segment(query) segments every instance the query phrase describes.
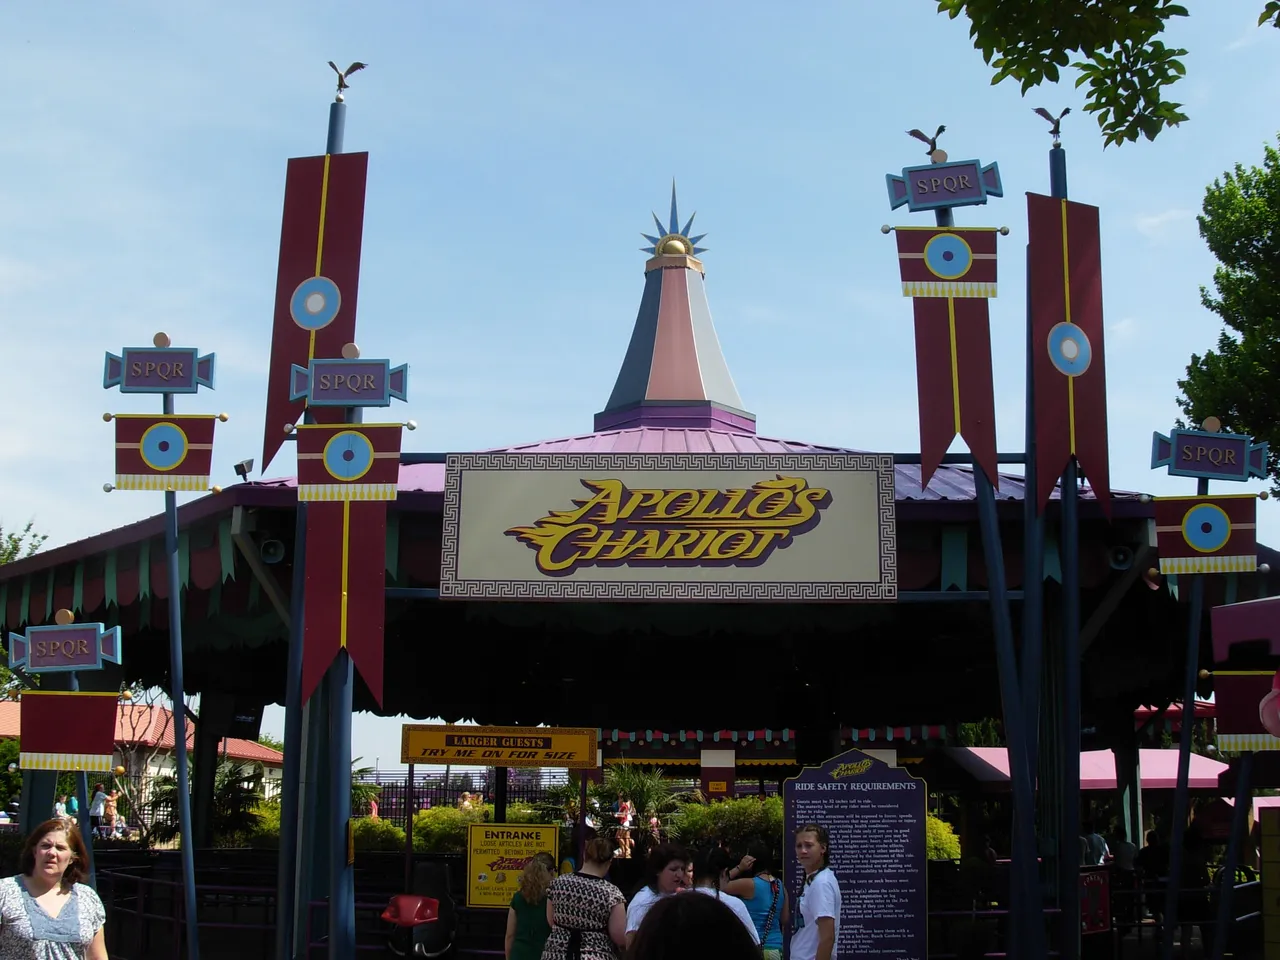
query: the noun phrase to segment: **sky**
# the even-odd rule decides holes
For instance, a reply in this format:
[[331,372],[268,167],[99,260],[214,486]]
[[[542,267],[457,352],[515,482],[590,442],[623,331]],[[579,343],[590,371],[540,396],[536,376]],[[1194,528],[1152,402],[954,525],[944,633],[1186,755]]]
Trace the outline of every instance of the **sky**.
[[[810,1],[785,10],[774,3],[699,0],[647,7],[582,2],[346,3],[292,0],[179,4],[123,1],[108,5],[10,4],[0,14],[0,61],[7,65],[0,156],[0,311],[5,361],[0,384],[0,519],[8,530],[33,518],[54,547],[158,512],[156,495],[100,492],[113,475],[110,412],[147,412],[156,401],[102,390],[103,352],[150,342],[155,331],[217,356],[217,391],[179,400],[178,412],[228,412],[217,432],[214,483],[231,484],[236,461],[259,459],[286,158],[322,154],[334,78],[325,61],[367,61],[348,92],[346,149],[371,152],[357,331],[363,355],[410,363],[410,399],[393,412],[418,421],[405,449],[464,452],[587,432],[611,392],[638,307],[651,209],[665,217],[673,177],[686,215],[697,210],[712,316],[740,393],[762,435],[876,451],[918,451],[911,311],[899,290],[894,242],[879,226],[925,222],[887,204],[884,175],[925,161],[924,148],[902,131],[948,125],[941,142],[953,158],[999,162],[1006,197],[956,212],[958,225],[1009,225],[999,298],[991,306],[1000,450],[1021,450],[1023,430],[1025,191],[1048,193],[1048,127],[1031,108],[1073,109],[1063,126],[1072,198],[1101,207],[1111,471],[1116,489],[1187,493],[1190,483],[1149,470],[1150,433],[1173,425],[1178,380],[1191,354],[1215,345],[1221,322],[1199,304],[1215,265],[1194,223],[1207,185],[1236,163],[1257,164],[1277,128],[1268,93],[1280,85],[1280,30],[1254,28],[1261,0],[1198,2],[1165,40],[1189,48],[1188,77],[1171,91],[1192,120],[1151,142],[1107,149],[1072,80],[1022,96],[1011,82],[994,87],[965,23],[936,15],[932,0]],[[354,753],[394,769],[401,721],[357,716]],[[1280,505],[1259,503],[1260,540],[1280,545]],[[287,449],[265,476],[293,473]],[[270,709],[263,729],[280,734],[283,711]]]

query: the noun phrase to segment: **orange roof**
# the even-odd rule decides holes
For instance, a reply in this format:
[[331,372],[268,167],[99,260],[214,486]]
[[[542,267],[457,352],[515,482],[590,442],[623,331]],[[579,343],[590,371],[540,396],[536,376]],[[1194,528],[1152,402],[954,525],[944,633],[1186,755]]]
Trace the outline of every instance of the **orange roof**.
[[[152,747],[168,752],[174,751],[175,737],[172,711],[160,705],[120,704],[117,714],[116,742],[128,746]],[[219,753],[232,760],[261,763],[273,766],[283,766],[283,753],[256,742],[235,738],[226,738],[219,744]],[[20,703],[8,700],[0,700],[0,739],[20,738]],[[194,749],[194,725],[187,724],[186,737],[188,751]]]

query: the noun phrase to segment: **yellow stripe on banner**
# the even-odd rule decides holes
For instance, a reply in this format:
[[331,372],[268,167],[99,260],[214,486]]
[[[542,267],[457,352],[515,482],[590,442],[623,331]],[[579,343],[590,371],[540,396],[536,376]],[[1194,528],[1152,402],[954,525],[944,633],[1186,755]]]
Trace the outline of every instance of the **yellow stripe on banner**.
[[[1064,302],[1064,321],[1072,324],[1070,293],[1070,277],[1068,247],[1067,200],[1063,199],[1061,206],[1063,260]],[[1069,437],[1069,451],[1071,455],[1076,455],[1076,422],[1074,404],[1074,378],[1067,377],[1068,401]]]
[[956,324],[953,298],[948,298],[949,331],[953,402],[954,429],[957,434],[961,432],[960,394],[958,380],[958,364]]
[[342,544],[341,603],[340,646],[344,649],[347,645],[348,604],[348,573],[349,551],[350,513],[350,500],[343,500],[343,537]]
[[1164,574],[1202,574],[1255,572],[1257,568],[1257,556],[1236,555],[1234,556],[1208,556],[1161,558],[1159,562],[1159,573]]
[[[329,184],[330,165],[331,155],[326,154],[324,160],[317,241],[316,247],[315,270],[314,275],[318,278],[321,274],[326,216],[327,210],[327,196]],[[308,364],[314,358],[316,331],[312,330],[309,335]]]
[[47,695],[56,696],[97,697],[106,697],[119,698],[120,692],[103,692],[81,691],[74,692],[66,691],[57,691],[29,689],[22,691],[22,697]]

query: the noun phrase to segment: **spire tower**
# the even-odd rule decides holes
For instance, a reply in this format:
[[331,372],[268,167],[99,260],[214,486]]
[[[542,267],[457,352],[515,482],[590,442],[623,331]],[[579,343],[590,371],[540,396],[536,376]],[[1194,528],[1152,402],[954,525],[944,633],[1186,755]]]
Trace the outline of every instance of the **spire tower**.
[[703,263],[696,256],[707,249],[697,245],[706,235],[689,236],[696,213],[681,228],[674,180],[669,220],[666,225],[653,213],[658,235],[641,234],[651,245],[642,249],[652,255],[645,265],[645,286],[627,353],[605,410],[595,415],[594,430],[599,431],[648,427],[707,428],[755,435],[755,415],[745,411],[720,347],[706,297]]

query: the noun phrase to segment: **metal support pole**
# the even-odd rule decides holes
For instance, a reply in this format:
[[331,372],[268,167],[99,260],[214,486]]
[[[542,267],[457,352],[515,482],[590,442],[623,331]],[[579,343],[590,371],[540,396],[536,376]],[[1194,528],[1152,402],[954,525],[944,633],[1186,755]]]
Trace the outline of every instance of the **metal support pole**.
[[[1198,676],[1200,633],[1204,602],[1204,575],[1196,575],[1190,578],[1189,618],[1185,654],[1182,720],[1179,743],[1178,774],[1175,788],[1170,842],[1169,881],[1166,893],[1164,932],[1161,954],[1163,960],[1173,960],[1173,933],[1177,926],[1177,910],[1184,856],[1183,846],[1189,805],[1189,768],[1194,726],[1195,687]],[[1197,483],[1197,496],[1208,495],[1209,480],[1200,478]]]
[[509,776],[509,768],[503,767],[495,767],[494,772],[493,797],[494,807],[494,823],[505,823],[507,819]]
[[[78,803],[78,823],[81,835],[85,843],[87,858],[86,868],[88,885],[96,890],[96,876],[94,850],[94,841],[89,814],[89,801],[87,775],[86,771],[79,771],[76,776]],[[72,692],[79,692],[78,672],[70,671],[70,688]],[[25,832],[29,835],[31,831],[29,827]],[[20,811],[20,815],[26,811]]]
[[[1030,289],[1028,289],[1026,319],[1025,457],[1023,517],[1024,529],[1024,568],[1023,587],[1021,688],[1027,735],[1028,769],[1037,770],[1039,750],[1039,726],[1043,640],[1044,518],[1038,509],[1037,494],[1036,436],[1035,431],[1033,326]],[[1027,276],[1030,274],[1030,246],[1027,246]]]
[[412,889],[413,861],[413,824],[416,804],[414,798],[415,765],[411,763],[407,767],[405,810],[405,830],[406,838],[404,858],[404,892],[409,893]]
[[[179,823],[184,894],[187,960],[200,960],[191,811],[189,760],[187,748],[183,665],[181,583],[179,566],[176,492],[165,491],[165,543],[169,583],[169,639],[171,666],[170,683],[173,706]],[[166,392],[163,396],[163,414],[174,414],[174,395]]]
[[303,707],[301,691],[303,663],[306,530],[306,502],[298,502],[296,509],[290,600],[290,622],[286,685],[281,808],[281,827],[277,890],[276,960],[292,960],[295,954],[296,885],[294,881],[299,839],[299,804],[303,745],[302,741]]
[[585,864],[586,826],[586,816],[588,797],[586,770],[579,770],[579,808],[576,828],[577,838],[576,846],[577,862],[577,869],[581,870]]
[[350,960],[355,954],[354,875],[351,842],[351,748],[353,696],[353,665],[347,650],[342,648],[329,670],[330,702],[330,814],[332,827],[331,848],[329,955],[333,960]]
[[[1236,883],[1235,874],[1239,863],[1242,838],[1247,831],[1248,817],[1251,806],[1251,779],[1254,754],[1249,752],[1242,754],[1238,769],[1231,829],[1223,869],[1223,881],[1218,890],[1219,901],[1214,931],[1213,960],[1223,960],[1226,945],[1233,920],[1232,907]],[[1186,723],[1185,709],[1183,722]]]
[[[1058,880],[1062,925],[1062,960],[1077,960],[1080,954],[1079,836],[1081,827],[1080,798],[1081,706],[1078,475],[1078,465],[1073,454],[1060,480],[1063,618],[1062,655],[1062,800],[1058,830]],[[1051,197],[1066,199],[1068,195],[1066,152],[1056,140],[1049,156]]]
[[[1038,872],[1034,834],[1034,796],[1026,744],[1023,700],[1020,694],[1017,661],[1014,645],[1003,553],[992,483],[974,457],[972,465],[990,602],[1014,805],[1013,875],[1020,880],[1010,884],[1010,932],[1017,950],[1028,956],[1043,956],[1043,928],[1038,895]],[[954,227],[953,210],[939,207],[934,213],[938,227]]]
[[1078,466],[1072,457],[1061,478],[1061,494],[1063,629],[1062,653],[1063,657],[1062,801],[1059,835],[1059,900],[1062,912],[1063,943],[1061,949],[1062,960],[1076,960],[1080,954],[1080,857],[1079,838],[1081,833],[1080,781],[1081,723],[1081,673],[1079,643],[1080,610],[1079,567]]

